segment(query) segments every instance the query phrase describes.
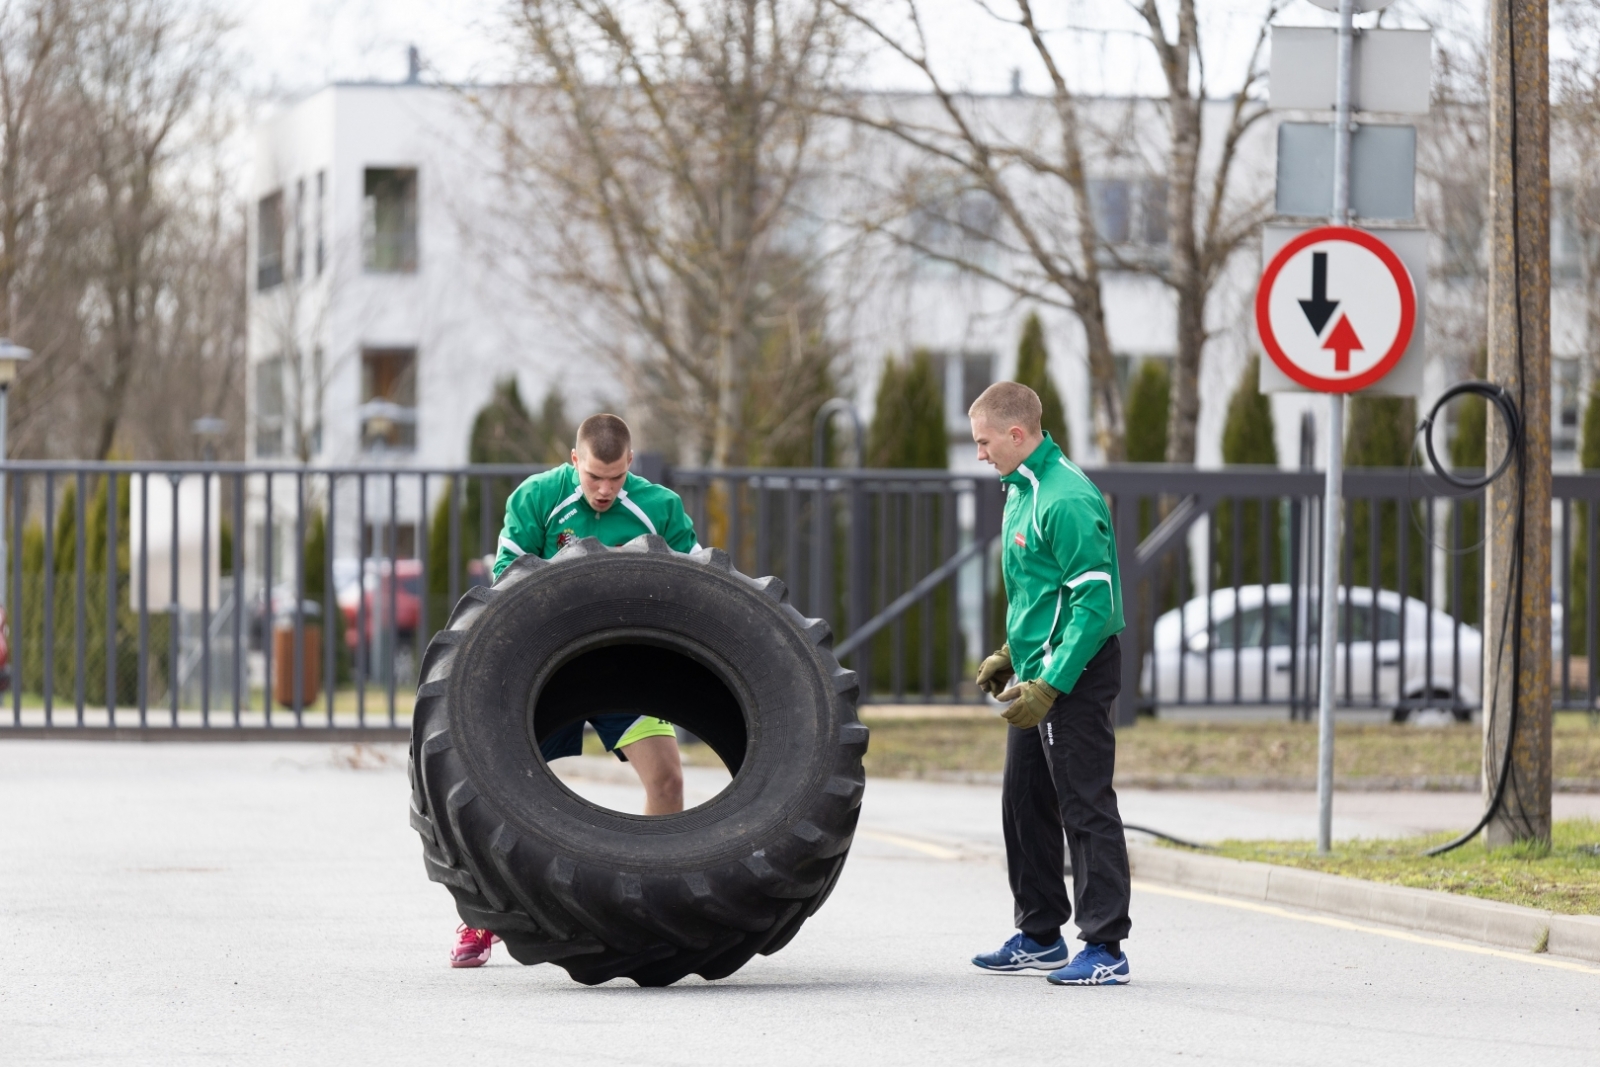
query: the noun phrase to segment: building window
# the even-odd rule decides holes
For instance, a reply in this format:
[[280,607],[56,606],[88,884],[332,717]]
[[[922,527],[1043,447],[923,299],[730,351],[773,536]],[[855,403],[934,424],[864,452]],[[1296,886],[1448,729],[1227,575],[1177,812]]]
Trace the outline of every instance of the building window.
[[1472,182],[1446,180],[1439,183],[1434,212],[1437,220],[1434,227],[1441,238],[1437,245],[1442,258],[1441,269],[1445,277],[1455,279],[1469,279],[1479,274],[1484,243],[1485,215],[1485,202],[1480,184]]
[[1088,183],[1094,223],[1100,243],[1111,245],[1127,244],[1133,231],[1133,216],[1132,183],[1122,180],[1098,180]]
[[367,452],[408,451],[414,449],[416,437],[416,349],[369,348],[362,351],[362,402],[359,409],[362,449]]
[[255,395],[255,453],[260,459],[282,456],[285,418],[284,360],[280,355],[260,361],[256,366]]
[[1566,280],[1582,277],[1585,245],[1586,202],[1577,191],[1568,187],[1559,187],[1552,190],[1551,231],[1551,270],[1554,278]]
[[283,283],[283,193],[279,191],[262,198],[258,204],[257,273],[257,288],[263,292]]
[[1579,359],[1555,357],[1551,362],[1552,452],[1574,453],[1578,446],[1581,391],[1580,386],[1581,369]]
[[365,170],[363,212],[363,241],[364,269],[370,273],[414,273],[418,268],[417,225],[417,171],[413,169],[370,169]]
[[305,277],[305,232],[304,219],[306,184],[303,178],[296,182],[294,209],[294,275],[297,282]]
[[985,190],[960,188],[950,182],[936,179],[923,182],[923,188],[911,191],[917,205],[911,211],[909,241],[920,255],[922,267],[954,272],[960,264],[992,265],[1001,223],[999,203]]
[[325,263],[325,240],[324,236],[325,216],[326,171],[318,171],[315,184],[316,191],[315,220],[316,243],[315,252],[315,270],[318,277],[322,275]]
[[1168,240],[1167,183],[1164,179],[1099,179],[1088,182],[1092,215],[1100,244],[1121,251],[1165,249]]

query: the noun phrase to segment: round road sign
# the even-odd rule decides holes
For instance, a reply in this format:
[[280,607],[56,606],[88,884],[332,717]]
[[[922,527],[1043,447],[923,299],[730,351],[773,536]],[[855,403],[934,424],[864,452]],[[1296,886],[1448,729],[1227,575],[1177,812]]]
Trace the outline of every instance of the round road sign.
[[1396,253],[1372,233],[1337,225],[1309,230],[1284,245],[1265,267],[1256,298],[1256,323],[1264,349],[1280,370],[1303,387],[1324,392],[1349,393],[1374,385],[1398,363],[1411,340],[1416,318],[1416,297],[1411,275]]

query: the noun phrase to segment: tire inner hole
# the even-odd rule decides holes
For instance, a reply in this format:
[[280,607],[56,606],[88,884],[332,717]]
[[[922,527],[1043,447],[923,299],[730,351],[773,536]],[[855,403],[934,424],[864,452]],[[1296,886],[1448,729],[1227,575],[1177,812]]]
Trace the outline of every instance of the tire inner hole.
[[[630,639],[585,650],[559,666],[534,697],[531,724],[534,746],[558,749],[546,763],[568,788],[602,807],[634,813],[643,812],[644,793],[635,770],[602,749],[590,720],[600,716],[660,718],[678,728],[678,741],[684,767],[685,811],[712,798],[738,773],[747,752],[748,734],[744,712],[736,695],[715,670],[680,649]],[[590,758],[569,758],[577,746]]]

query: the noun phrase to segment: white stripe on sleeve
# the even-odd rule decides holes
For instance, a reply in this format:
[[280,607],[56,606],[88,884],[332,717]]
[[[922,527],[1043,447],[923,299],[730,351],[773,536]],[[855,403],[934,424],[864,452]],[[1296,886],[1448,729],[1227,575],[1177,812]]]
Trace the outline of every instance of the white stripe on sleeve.
[[646,528],[650,534],[658,534],[657,530],[653,523],[643,510],[629,498],[626,491],[619,491],[618,499]]

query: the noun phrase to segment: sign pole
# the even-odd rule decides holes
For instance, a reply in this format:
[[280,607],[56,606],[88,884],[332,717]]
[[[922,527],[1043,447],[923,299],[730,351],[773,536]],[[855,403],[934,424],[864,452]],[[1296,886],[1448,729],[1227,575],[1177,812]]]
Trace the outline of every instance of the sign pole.
[[[1320,651],[1318,779],[1318,852],[1325,854],[1331,850],[1334,740],[1333,716],[1337,637],[1337,601],[1342,499],[1342,449],[1344,410],[1344,393],[1329,393],[1326,476],[1323,516],[1323,545]],[[1349,225],[1352,61],[1354,0],[1339,0],[1334,156],[1333,225]]]

